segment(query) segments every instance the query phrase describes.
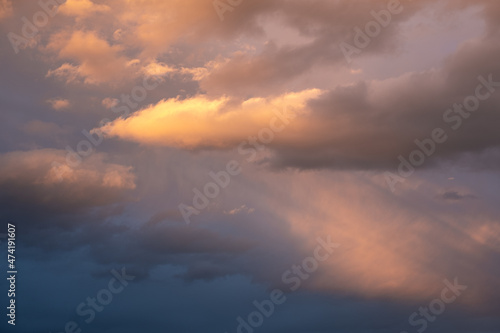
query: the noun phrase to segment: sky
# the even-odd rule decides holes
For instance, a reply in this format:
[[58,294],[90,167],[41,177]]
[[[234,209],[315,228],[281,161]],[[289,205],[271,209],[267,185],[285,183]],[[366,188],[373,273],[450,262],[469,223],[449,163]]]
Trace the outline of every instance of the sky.
[[15,228],[15,281],[1,278],[1,331],[25,333],[153,333],[261,333],[500,333],[500,130],[500,2],[487,0],[0,0],[0,244],[2,275],[10,278],[7,258],[11,225]]

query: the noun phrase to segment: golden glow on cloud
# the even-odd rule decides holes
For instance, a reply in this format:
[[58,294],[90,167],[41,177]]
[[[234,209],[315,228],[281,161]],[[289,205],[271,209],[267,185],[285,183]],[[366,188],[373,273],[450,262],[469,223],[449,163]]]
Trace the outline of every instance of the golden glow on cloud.
[[69,82],[73,81],[78,77],[82,77],[85,83],[97,84],[102,82],[119,80],[127,74],[126,69],[129,60],[120,54],[122,50],[121,46],[111,45],[105,40],[100,37],[95,32],[75,31],[69,36],[65,33],[53,35],[47,48],[57,52],[60,59],[74,61],[79,65],[75,66],[65,63],[55,70],[49,72],[48,75],[53,75],[63,77]]
[[51,100],[47,100],[47,101],[51,106],[54,110],[59,110],[66,109],[70,107],[70,104],[69,100],[65,99],[49,99]]
[[151,62],[153,63],[151,63],[144,67],[144,74],[147,76],[162,76],[171,72],[173,72],[176,70],[163,63]]
[[88,0],[65,0],[67,1],[58,8],[58,12],[70,16],[78,16],[76,17],[88,16],[89,14],[93,14],[97,12],[108,12],[112,9],[109,6],[96,4]]
[[6,17],[8,17],[12,15],[12,2],[11,4],[10,0],[0,0],[0,20]]
[[[104,126],[100,129],[108,136],[146,144],[171,146],[192,149],[203,147],[232,147],[238,144],[249,136],[255,135],[263,128],[268,127],[276,112],[281,112],[285,109],[306,118],[308,111],[305,103],[310,99],[318,96],[322,91],[315,89],[294,93],[289,93],[275,98],[253,98],[243,101],[233,101],[226,97],[211,99],[201,95],[183,100],[177,99],[164,100],[153,106],[149,106],[126,119],[120,118]],[[294,134],[283,131],[282,140],[293,139]],[[291,124],[290,126],[300,127],[300,124]]]

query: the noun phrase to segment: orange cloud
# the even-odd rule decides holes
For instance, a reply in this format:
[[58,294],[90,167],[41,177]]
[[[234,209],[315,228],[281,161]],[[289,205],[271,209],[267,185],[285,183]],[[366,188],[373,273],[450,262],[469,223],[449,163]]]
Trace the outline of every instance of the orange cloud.
[[100,37],[94,32],[75,31],[69,37],[64,33],[54,35],[48,45],[48,49],[57,51],[59,59],[68,59],[77,62],[76,66],[66,63],[54,70],[48,72],[48,76],[53,76],[64,78],[69,82],[74,81],[77,76],[83,78],[85,83],[92,84],[98,84],[103,82],[118,83],[119,80],[127,75],[127,65],[130,60],[121,55],[122,47],[115,45],[111,45],[105,40]]
[[[310,99],[318,96],[322,91],[315,89],[294,93],[290,93],[274,98],[253,98],[243,101],[233,101],[225,97],[212,100],[204,96],[198,96],[184,100],[174,99],[164,100],[153,106],[148,107],[126,119],[120,118],[100,128],[105,135],[152,145],[161,145],[194,149],[202,147],[217,147],[222,148],[231,147],[238,144],[249,136],[255,135],[263,128],[268,127],[276,112],[282,113],[284,109],[297,115],[305,115],[307,111],[306,102]],[[295,135],[283,133],[283,140],[292,140]]]
[[12,4],[10,0],[0,0],[0,20],[6,17],[8,17],[12,15]]
[[70,104],[69,100],[65,99],[49,99],[51,100],[47,100],[47,101],[51,106],[54,110],[59,110],[66,109],[70,107]]
[[173,43],[177,42],[179,38],[192,39],[198,38],[201,31],[203,31],[200,26],[206,25],[205,33],[210,31],[210,23],[220,23],[214,10],[211,1],[187,0],[175,0],[171,1],[151,0],[146,1],[142,0],[124,0],[116,3],[116,8],[120,9],[117,15],[118,20],[127,32],[128,37],[126,43],[135,47],[141,46],[143,57],[153,59],[160,53],[167,52]]
[[96,4],[88,0],[65,0],[67,1],[58,8],[58,12],[59,12],[65,15],[72,16],[82,17],[99,12],[107,12],[111,10],[110,6]]
[[143,68],[145,76],[162,76],[171,72],[174,72],[175,70],[164,63],[152,62]]

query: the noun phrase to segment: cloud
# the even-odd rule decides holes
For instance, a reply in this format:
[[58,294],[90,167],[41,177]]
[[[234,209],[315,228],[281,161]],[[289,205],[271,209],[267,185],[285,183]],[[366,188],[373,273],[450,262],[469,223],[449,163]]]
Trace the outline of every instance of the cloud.
[[[125,119],[120,118],[106,125],[100,129],[105,135],[147,144],[177,147],[190,149],[209,148],[234,148],[249,136],[256,135],[262,128],[269,127],[272,119],[276,117],[276,112],[282,113],[285,108],[290,112],[304,115],[307,111],[305,107],[306,100],[319,95],[320,91],[313,89],[295,93],[290,93],[272,98],[254,98],[243,101],[232,101],[228,98],[223,97],[218,99],[211,100],[204,96],[198,96],[184,100],[176,99],[164,100],[155,105],[146,108]],[[148,128],[147,133],[142,129]]]
[[[233,54],[201,82],[201,86],[210,93],[218,94],[229,91],[234,95],[257,94],[284,89],[293,80],[319,68],[341,68],[347,65],[345,57],[339,46],[342,41],[353,43],[354,27],[363,27],[374,19],[370,12],[387,9],[387,0],[349,2],[341,1],[332,2],[318,1],[278,1],[269,5],[261,15],[259,27],[269,36],[273,23],[278,22],[279,31],[289,28],[306,41],[298,45],[287,43],[280,45],[273,39],[264,39],[264,43],[260,45],[257,52],[238,51]],[[384,54],[391,54],[398,49],[400,33],[398,26],[408,20],[422,9],[427,1],[420,1],[416,3],[404,3],[402,14],[393,15],[389,26],[385,27],[383,33],[372,39],[369,46],[363,50],[362,57]],[[240,20],[253,14],[248,13],[235,13]],[[283,32],[276,38],[282,37]]]
[[[315,127],[310,126],[301,134],[302,142],[277,149],[276,165],[281,167],[351,169],[384,169],[397,166],[399,154],[406,158],[413,150],[418,149],[414,141],[427,139],[435,128],[443,128],[449,137],[444,144],[438,145],[430,163],[426,163],[425,167],[433,166],[437,160],[454,160],[465,154],[472,153],[478,155],[487,149],[498,148],[500,144],[500,136],[491,124],[498,121],[498,113],[494,111],[500,106],[498,86],[494,93],[485,101],[481,102],[479,110],[457,124],[449,119],[448,109],[453,109],[455,104],[462,104],[468,96],[475,95],[476,87],[481,84],[477,77],[489,78],[496,82],[500,82],[500,68],[495,60],[500,54],[500,44],[489,39],[466,42],[450,57],[446,59],[441,69],[410,73],[384,80],[374,81],[363,80],[354,85],[338,87],[309,102],[309,107],[313,110],[309,118],[316,120]],[[323,133],[320,135],[309,135],[305,133]],[[479,164],[472,161],[471,166]]]
[[46,77],[55,77],[61,80],[63,80],[67,83],[76,82],[79,78],[79,71],[78,67],[73,65],[69,63],[64,63],[59,67],[55,69],[47,71]]
[[76,168],[67,167],[65,160],[67,152],[53,149],[40,149],[28,151],[15,151],[0,155],[0,183],[1,187],[0,196],[5,204],[10,203],[11,208],[28,206],[35,210],[39,209],[43,211],[76,211],[90,207],[101,206],[126,200],[127,192],[135,188],[135,177],[130,167],[106,162],[106,155],[102,153],[96,153],[86,159]]
[[89,0],[66,0],[66,2],[61,5],[58,9],[59,13],[70,16],[83,17],[100,12],[108,12],[112,9],[106,5],[96,4]]
[[[126,322],[118,329],[132,331],[146,320],[150,328],[170,326],[172,331],[225,331],[224,323],[246,313],[252,301],[268,295],[266,288],[283,287],[282,273],[312,254],[319,236],[342,244],[291,297],[284,316],[277,314],[262,330],[382,332],[405,322],[409,314],[440,295],[443,279],[456,277],[470,288],[435,325],[440,332],[452,332],[457,323],[465,331],[494,331],[500,299],[499,272],[498,174],[500,162],[500,135],[498,131],[500,90],[494,94],[454,132],[443,119],[443,113],[475,92],[479,74],[500,82],[499,3],[489,0],[404,1],[405,10],[365,49],[350,69],[338,46],[343,41],[352,41],[354,28],[374,19],[370,13],[387,7],[387,0],[340,1],[306,0],[245,0],[220,20],[211,0],[68,0],[36,37],[39,46],[16,56],[5,37],[1,48],[7,50],[2,83],[0,177],[1,216],[18,224],[25,258],[42,266],[57,269],[37,270],[53,284],[81,279],[90,274],[104,282],[112,267],[127,266],[137,278],[125,310]],[[176,207],[181,202],[192,204],[193,190],[212,180],[207,172],[221,170],[230,159],[245,159],[237,154],[238,146],[270,127],[273,117],[295,115],[262,149],[258,163],[249,163],[188,227]],[[164,76],[168,84],[161,85],[136,106],[133,113],[99,128],[110,139],[76,168],[67,167],[67,152],[61,149],[21,150],[34,147],[63,147],[82,138],[81,129],[94,127],[120,99],[122,110],[128,94],[138,92],[144,76]],[[379,172],[396,169],[399,155],[407,156],[436,127],[445,127],[450,138],[417,173],[391,194]],[[1,19],[6,31],[21,33],[21,17],[31,18],[40,8],[37,1],[23,3],[12,1],[17,19]],[[35,298],[31,308],[44,309],[59,302],[63,314],[71,293],[65,299]],[[172,305],[181,315],[166,319],[160,311]],[[50,112],[51,104],[62,106],[87,112]],[[206,305],[215,297],[222,301],[207,314]],[[146,294],[153,312],[140,312]],[[94,331],[104,331],[109,323],[105,319]],[[199,311],[186,295],[196,295]],[[38,289],[27,281],[26,290]],[[78,262],[72,271],[67,262]]]
[[67,83],[75,81],[77,77],[83,79],[86,84],[93,84],[108,83],[117,85],[120,79],[126,77],[128,64],[129,60],[125,56],[121,55],[122,47],[115,45],[111,45],[104,39],[100,38],[96,32],[74,31],[69,36],[65,33],[60,33],[52,36],[49,44],[47,48],[57,53],[59,59],[76,61],[77,65],[65,63],[55,70],[50,70],[47,75],[66,79]]
[[[448,137],[444,144],[436,146],[436,153],[425,167],[433,166],[439,161],[454,160],[467,153],[481,154],[484,150],[500,147],[500,136],[494,125],[500,117],[495,111],[500,105],[498,83],[500,79],[500,68],[496,60],[500,54],[500,44],[495,40],[487,38],[466,42],[451,56],[444,61],[442,68],[409,73],[382,80],[360,80],[357,84],[341,85],[327,91],[312,89],[282,95],[278,97],[252,98],[242,101],[235,98],[224,97],[213,99],[200,95],[183,100],[177,99],[165,100],[144,109],[126,119],[118,119],[101,129],[107,136],[152,145],[158,145],[188,149],[220,149],[235,148],[250,136],[255,136],[262,128],[267,127],[276,109],[287,108],[300,115],[267,146],[274,154],[267,160],[272,165],[280,168],[319,169],[323,168],[365,170],[380,170],[398,167],[398,155],[407,156],[417,148],[415,141],[428,139],[435,128],[443,128]],[[482,84],[479,77],[496,82],[497,87],[484,87],[480,89],[494,89],[487,100],[481,102],[479,110],[470,114],[468,118],[451,120],[447,110],[464,102],[467,97],[475,94],[477,86]],[[460,120],[460,128],[455,127]]]
[[[262,12],[266,7],[273,7],[274,1],[256,1],[242,5],[232,19],[227,21],[228,24],[222,25],[213,6],[213,1],[205,1],[189,0],[168,2],[153,0],[151,1],[127,1],[125,6],[122,1],[115,1],[113,9],[117,11],[118,21],[124,26],[125,38],[124,43],[141,49],[141,58],[154,59],[160,54],[168,52],[177,43],[194,43],[219,37],[235,36],[250,30],[254,32],[257,28],[256,15]],[[160,17],[158,13],[166,13]]]
[[0,20],[2,20],[4,18],[11,16],[13,11],[12,8],[12,2],[9,0],[0,0]]
[[228,211],[224,211],[224,214],[229,215],[239,215],[237,214],[243,213],[250,214],[254,212],[256,210],[253,208],[249,208],[245,205],[243,205],[241,206]]
[[174,72],[175,70],[164,63],[152,62],[151,63],[144,67],[144,74],[147,76],[162,76],[168,73]]
[[66,135],[72,131],[66,126],[60,126],[55,123],[51,122],[46,122],[38,120],[32,120],[22,125],[21,129],[24,133],[31,136],[31,135],[39,137],[48,137],[61,136]]
[[106,109],[110,109],[115,106],[118,105],[119,101],[119,100],[115,98],[111,98],[107,97],[108,98],[104,98],[101,103]]
[[[143,223],[137,228],[124,228],[119,232],[115,232],[114,237],[107,235],[108,241],[92,244],[92,253],[100,264],[118,263],[143,267],[147,270],[164,263],[166,258],[170,264],[185,267],[195,266],[202,262],[210,262],[214,265],[221,264],[231,258],[237,257],[252,248],[252,244],[247,240],[232,236],[226,236],[220,233],[200,228],[186,228],[183,224],[168,222],[154,224]],[[131,244],[130,248],[124,248],[117,245],[126,243]],[[144,258],[140,262],[136,261],[137,258]]]
[[460,201],[466,199],[473,199],[477,198],[475,195],[471,194],[461,194],[460,192],[456,191],[448,191],[444,193],[443,192],[442,197],[443,199],[449,201]]
[[[492,289],[498,294],[497,268],[493,264],[498,256],[499,229],[497,220],[498,208],[490,206],[481,200],[465,200],[458,208],[436,199],[438,193],[442,193],[442,184],[421,177],[413,181],[397,196],[385,188],[383,177],[368,173],[337,172],[333,173],[296,172],[292,174],[276,174],[264,176],[258,181],[250,177],[247,183],[241,184],[241,189],[256,183],[262,184],[254,192],[248,195],[251,204],[259,207],[257,215],[261,212],[259,201],[270,215],[249,217],[253,221],[264,219],[269,231],[276,227],[278,219],[286,222],[290,234],[284,233],[283,242],[291,240],[299,253],[290,258],[269,262],[262,260],[251,270],[258,281],[265,281],[272,286],[282,286],[280,267],[299,263],[310,254],[317,244],[317,237],[330,238],[332,242],[341,244],[326,262],[319,262],[319,267],[303,285],[304,289],[337,295],[349,295],[366,299],[382,299],[404,304],[420,303],[438,296],[444,279],[458,277],[460,281],[470,286],[463,300],[466,307],[473,307],[484,313],[490,313],[497,296],[491,295]],[[277,254],[284,243],[278,243],[273,250],[266,250]],[[469,193],[475,191],[470,188],[463,188]],[[259,199],[257,193],[267,193]],[[471,175],[470,179],[476,179],[477,175]],[[471,185],[477,189],[482,186]]]
[[70,103],[69,100],[65,99],[59,99],[55,98],[57,99],[51,99],[47,100],[47,103],[49,103],[53,109],[58,111],[64,109],[66,109],[70,107]]
[[[143,63],[156,62],[157,58],[163,60],[163,68],[196,68],[195,80],[200,80],[202,89],[214,95],[228,93],[241,96],[258,95],[271,91],[275,94],[287,88],[286,84],[314,69],[345,66],[344,56],[339,47],[340,40],[352,40],[354,27],[363,26],[372,19],[371,10],[384,10],[388,5],[386,0],[350,2],[294,1],[273,0],[242,3],[237,9],[226,13],[224,22],[220,21],[211,1],[201,1],[191,0],[179,2],[112,0],[103,5],[93,3],[89,0],[70,0],[58,9],[65,15],[89,18],[67,34],[72,34],[73,50],[78,43],[87,43],[80,58],[73,52],[68,52],[67,58],[83,64],[76,65],[78,74],[88,83],[109,82],[131,77],[126,75],[118,76],[119,68],[130,59],[122,59],[126,53],[129,58],[137,58]],[[408,21],[431,1],[405,3],[403,12],[393,17],[391,23],[363,52],[362,57],[392,53],[398,49],[402,30],[398,27]],[[289,29],[297,36],[307,41],[298,45],[278,44],[279,39],[283,34],[273,34],[273,24],[277,24],[282,30]],[[484,9],[483,18],[492,22],[490,17],[497,7],[486,0],[479,3]],[[89,57],[84,56],[97,48],[101,50],[102,65],[90,64]],[[471,6],[470,2],[442,1],[453,8],[467,8]],[[233,45],[228,48],[228,43],[238,39],[240,45],[254,44],[250,49]],[[111,19],[104,21],[89,15],[104,12]],[[49,47],[57,39],[60,31],[51,32]],[[98,39],[107,44],[90,43],[90,39]],[[210,62],[219,62],[221,66],[209,68]],[[99,67],[103,74],[98,76],[98,69],[92,67]],[[113,57],[117,61],[105,61]],[[58,45],[57,51],[64,46]],[[81,34],[90,35],[84,38]]]

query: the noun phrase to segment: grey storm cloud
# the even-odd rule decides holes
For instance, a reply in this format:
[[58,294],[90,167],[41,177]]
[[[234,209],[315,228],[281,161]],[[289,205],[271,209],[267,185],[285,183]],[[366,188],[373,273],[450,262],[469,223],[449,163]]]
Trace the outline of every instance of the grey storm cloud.
[[[413,141],[430,138],[434,128],[441,128],[447,132],[448,139],[444,144],[438,145],[430,163],[425,166],[434,166],[436,160],[456,159],[460,154],[469,153],[479,154],[487,149],[499,148],[500,136],[495,124],[500,120],[500,68],[497,60],[500,55],[500,43],[494,37],[465,43],[454,55],[446,59],[442,69],[423,72],[406,74],[398,78],[387,80],[385,85],[378,82],[362,81],[353,86],[337,88],[316,99],[309,101],[309,106],[313,110],[310,116],[322,122],[324,126],[313,136],[313,131],[301,133],[303,140],[299,146],[275,146],[276,159],[269,162],[279,167],[349,169],[386,169],[397,165],[399,155],[407,156],[414,150],[418,148]],[[455,104],[463,104],[466,98],[475,95],[476,87],[485,81],[477,80],[480,76],[493,83],[482,88],[482,93],[487,93],[489,88],[494,90],[486,101],[482,101],[478,110],[464,118],[446,110],[453,109]]]

